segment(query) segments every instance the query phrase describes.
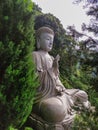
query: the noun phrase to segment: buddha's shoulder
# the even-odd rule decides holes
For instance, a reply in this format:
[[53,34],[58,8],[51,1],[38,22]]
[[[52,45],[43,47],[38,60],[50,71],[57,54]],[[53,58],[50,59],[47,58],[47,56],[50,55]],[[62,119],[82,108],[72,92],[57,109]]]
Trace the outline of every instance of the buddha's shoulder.
[[37,51],[33,51],[33,54],[37,54],[39,52]]
[[[39,51],[33,51],[33,56],[36,57],[44,57],[44,54]],[[53,56],[49,54],[49,56],[53,61],[54,59],[54,57]]]
[[39,52],[37,51],[33,51],[33,56],[38,56],[39,54]]

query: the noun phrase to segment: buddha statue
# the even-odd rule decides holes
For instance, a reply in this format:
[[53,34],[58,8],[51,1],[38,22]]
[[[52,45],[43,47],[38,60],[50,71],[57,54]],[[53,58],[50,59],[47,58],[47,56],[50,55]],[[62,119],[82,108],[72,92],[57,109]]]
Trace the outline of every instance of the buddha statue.
[[[77,101],[82,104],[85,108],[89,108],[90,106],[90,104],[88,100],[88,96],[86,92],[82,90],[76,89],[66,89],[66,86],[63,85],[60,80],[59,75],[59,63],[60,57],[58,54],[55,58],[48,53],[52,50],[54,37],[54,33],[52,29],[48,27],[43,26],[38,29],[36,34],[37,38],[37,51],[34,51],[33,54],[33,59],[36,66],[36,72],[37,72],[40,84],[37,90],[35,98],[32,112],[30,117],[34,123],[37,122],[35,127],[37,128],[34,130],[67,130],[71,129],[70,125],[71,125],[73,121],[76,114],[73,108]],[[45,122],[47,127],[41,126],[41,121],[43,125]],[[54,128],[52,128],[53,126],[54,124]],[[48,125],[49,123],[49,126],[47,126]]]

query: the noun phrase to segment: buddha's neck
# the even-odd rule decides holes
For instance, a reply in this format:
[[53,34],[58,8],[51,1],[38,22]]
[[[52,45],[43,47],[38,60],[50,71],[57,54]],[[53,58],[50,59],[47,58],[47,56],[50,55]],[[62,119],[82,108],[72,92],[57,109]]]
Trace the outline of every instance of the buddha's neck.
[[46,55],[47,53],[48,55],[48,52],[43,50],[40,50],[38,51]]

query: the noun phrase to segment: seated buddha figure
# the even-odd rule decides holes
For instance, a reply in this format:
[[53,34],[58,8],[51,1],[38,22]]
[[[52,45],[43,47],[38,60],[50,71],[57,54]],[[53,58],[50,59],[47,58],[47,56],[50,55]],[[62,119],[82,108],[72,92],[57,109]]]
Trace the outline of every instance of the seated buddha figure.
[[37,90],[34,102],[33,112],[44,120],[50,123],[55,123],[64,121],[68,121],[66,122],[69,123],[74,119],[75,113],[73,110],[73,108],[76,102],[79,101],[84,107],[89,108],[89,105],[88,96],[86,92],[82,90],[78,89],[66,89],[66,86],[63,85],[60,80],[59,75],[59,65],[58,63],[60,59],[60,57],[58,54],[55,58],[48,53],[52,50],[54,37],[54,32],[51,28],[43,26],[38,29],[36,34],[37,38],[37,51],[34,51],[33,54],[33,58],[36,68],[36,69],[39,79],[40,84]]

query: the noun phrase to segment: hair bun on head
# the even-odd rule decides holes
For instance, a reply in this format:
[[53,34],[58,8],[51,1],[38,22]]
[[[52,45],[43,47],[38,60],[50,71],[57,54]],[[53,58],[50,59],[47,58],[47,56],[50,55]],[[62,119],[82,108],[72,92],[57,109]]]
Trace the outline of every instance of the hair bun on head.
[[36,36],[39,37],[41,33],[49,33],[53,35],[54,35],[54,32],[51,28],[43,26],[44,27],[40,27],[36,32]]

